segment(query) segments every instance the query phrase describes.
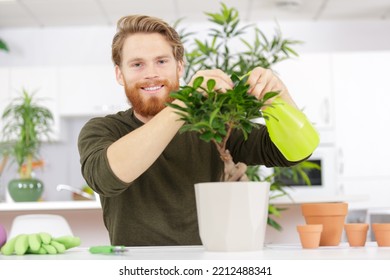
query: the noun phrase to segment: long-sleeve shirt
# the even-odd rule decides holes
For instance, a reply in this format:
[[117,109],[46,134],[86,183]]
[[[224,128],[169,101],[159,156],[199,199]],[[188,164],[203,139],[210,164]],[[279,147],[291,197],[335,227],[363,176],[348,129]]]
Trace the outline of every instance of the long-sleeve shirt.
[[[113,172],[108,162],[107,155],[107,148],[115,141],[144,124],[134,116],[134,112],[130,109],[125,111],[103,117],[93,118],[85,124],[80,133],[78,143],[82,173],[86,181],[100,196],[103,212],[104,223],[109,233],[110,240],[113,245],[140,246],[179,245],[201,245],[198,228],[194,188],[194,183],[207,182],[216,182],[220,180],[223,170],[223,163],[213,143],[208,143],[199,139],[199,135],[194,132],[177,133],[156,161],[141,175],[131,183],[122,182]],[[238,130],[233,132],[227,144],[227,148],[230,152],[235,162],[243,162],[249,165],[282,166],[289,166],[296,164],[286,160],[269,138],[266,127],[262,125],[251,132],[246,141],[243,136]]]

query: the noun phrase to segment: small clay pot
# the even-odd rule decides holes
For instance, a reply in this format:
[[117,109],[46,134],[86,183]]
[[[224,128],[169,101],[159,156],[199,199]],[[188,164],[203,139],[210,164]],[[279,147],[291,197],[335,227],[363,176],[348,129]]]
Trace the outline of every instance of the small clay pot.
[[344,225],[344,229],[345,229],[349,245],[352,247],[358,247],[365,246],[369,225],[364,223],[350,223]]
[[390,223],[374,223],[373,222],[372,227],[378,246],[383,247],[385,247],[390,246]]
[[301,205],[301,210],[307,224],[323,224],[323,229],[320,241],[320,246],[338,246],[341,240],[345,218],[347,214],[348,210],[348,203],[306,203]]
[[319,225],[312,224],[314,225],[298,225],[297,228],[299,235],[302,247],[306,249],[309,249],[318,248],[320,243],[321,233],[323,229],[323,225],[321,224],[317,224]]

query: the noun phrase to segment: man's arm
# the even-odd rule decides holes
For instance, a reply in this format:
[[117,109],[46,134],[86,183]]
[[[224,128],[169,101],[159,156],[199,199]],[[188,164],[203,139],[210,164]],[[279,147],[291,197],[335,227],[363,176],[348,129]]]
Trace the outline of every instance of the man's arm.
[[124,182],[132,182],[152,165],[173,138],[183,124],[183,121],[179,120],[179,116],[175,113],[174,109],[167,107],[142,126],[119,139],[108,147],[107,152],[107,157],[111,168],[115,175]]
[[[110,145],[107,151],[107,156],[111,169],[118,178],[125,182],[131,182],[148,169],[160,155],[184,123],[180,118],[173,108],[167,107],[146,123],[141,127],[131,132]],[[199,71],[192,77],[190,85],[196,77],[201,76],[205,77],[205,82],[210,79],[216,80],[216,88],[223,90],[233,87],[230,79],[225,73],[218,69],[207,70]],[[179,104],[179,100],[172,101]]]

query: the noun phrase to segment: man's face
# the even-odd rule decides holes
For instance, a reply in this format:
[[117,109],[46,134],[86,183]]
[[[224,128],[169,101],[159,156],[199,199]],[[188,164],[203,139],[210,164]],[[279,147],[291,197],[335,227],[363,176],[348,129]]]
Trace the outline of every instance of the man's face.
[[183,65],[175,60],[173,55],[171,46],[162,35],[155,33],[150,34],[142,33],[138,33],[129,36],[124,43],[122,53],[122,67],[116,66],[116,76],[119,83],[124,86],[127,97],[136,113],[146,118],[152,117],[165,108],[165,103],[173,101],[169,96],[170,92],[177,90],[179,87],[179,79],[183,72]]

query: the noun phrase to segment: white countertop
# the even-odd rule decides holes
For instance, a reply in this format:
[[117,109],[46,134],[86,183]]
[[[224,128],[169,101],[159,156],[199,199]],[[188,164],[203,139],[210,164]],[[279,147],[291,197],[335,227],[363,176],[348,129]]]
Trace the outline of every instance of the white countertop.
[[[53,201],[31,202],[20,202],[4,203],[0,203],[0,211],[31,211],[54,210],[62,210],[101,209],[101,205],[99,199],[92,201]],[[270,203],[277,205],[286,205],[284,204],[292,205],[306,203],[336,202],[344,202],[363,201],[367,199],[367,195],[348,195],[350,196],[342,195],[324,195],[320,196],[316,195],[308,195],[304,196],[300,195],[294,195],[291,197],[285,196],[270,200]]]
[[0,211],[31,211],[54,210],[70,210],[93,209],[101,209],[101,205],[99,200],[92,201],[53,201],[31,202],[18,202],[4,203],[0,203]]
[[92,254],[88,252],[88,248],[79,247],[71,249],[62,254],[52,255],[40,255],[6,256],[0,255],[0,260],[335,260],[339,259],[348,260],[390,260],[390,247],[378,247],[376,242],[367,242],[366,247],[351,247],[346,243],[342,243],[338,246],[320,247],[316,249],[304,249],[298,244],[267,244],[263,250],[250,252],[208,252],[201,246],[178,246],[156,247],[127,247],[128,251],[120,254],[114,255]]
[[290,205],[306,203],[318,203],[341,202],[348,202],[365,201],[370,197],[367,195],[291,195],[291,197],[285,196],[269,200],[271,204],[280,205]]

